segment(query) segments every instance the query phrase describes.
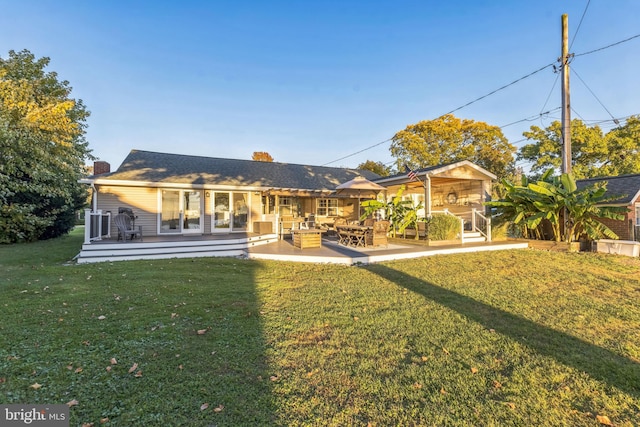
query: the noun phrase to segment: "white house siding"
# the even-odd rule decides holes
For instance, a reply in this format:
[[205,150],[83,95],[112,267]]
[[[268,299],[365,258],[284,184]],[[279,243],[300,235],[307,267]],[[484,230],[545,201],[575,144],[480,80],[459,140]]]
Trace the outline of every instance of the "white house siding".
[[103,212],[110,211],[112,215],[112,219],[111,229],[116,230],[115,222],[113,224],[113,219],[118,213],[119,207],[127,207],[132,209],[137,218],[135,224],[142,226],[143,232],[143,236],[152,236],[157,235],[158,194],[156,188],[136,187],[104,186],[97,186],[98,190],[98,208],[103,210]]

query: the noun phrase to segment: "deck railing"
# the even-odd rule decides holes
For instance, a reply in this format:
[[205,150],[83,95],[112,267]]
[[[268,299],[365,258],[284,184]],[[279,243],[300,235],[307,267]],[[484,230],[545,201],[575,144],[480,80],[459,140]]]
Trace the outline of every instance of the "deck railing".
[[85,209],[85,234],[84,243],[87,244],[93,241],[98,241],[103,239],[101,238],[110,238],[111,216],[111,212],[103,212],[102,210],[92,211],[89,209]]
[[485,216],[479,212],[474,208],[472,211],[472,215],[471,224],[472,230],[480,233],[486,238],[488,242],[491,242],[491,218]]

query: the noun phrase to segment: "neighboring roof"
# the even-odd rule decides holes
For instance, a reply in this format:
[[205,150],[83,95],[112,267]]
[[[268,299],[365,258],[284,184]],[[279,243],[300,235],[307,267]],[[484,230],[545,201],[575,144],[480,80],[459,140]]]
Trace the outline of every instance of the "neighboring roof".
[[380,177],[375,173],[365,170],[269,162],[171,154],[137,150],[132,150],[115,172],[89,177],[87,181],[102,183],[113,181],[178,184],[236,186],[242,187],[299,189],[316,191],[321,190],[333,191],[340,184],[359,176],[372,180]]
[[609,196],[621,196],[607,204],[629,205],[640,200],[640,174],[635,174],[631,175],[625,175],[614,177],[603,177],[587,179],[577,180],[577,184],[578,188],[581,188],[598,183],[607,182],[607,190],[606,194]]

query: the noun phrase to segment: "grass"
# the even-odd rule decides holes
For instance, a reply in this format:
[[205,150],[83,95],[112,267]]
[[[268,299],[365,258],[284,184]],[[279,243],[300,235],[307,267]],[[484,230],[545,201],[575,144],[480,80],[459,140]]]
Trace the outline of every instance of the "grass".
[[80,265],[64,265],[78,252],[82,236],[77,233],[48,242],[0,247],[0,403],[78,403],[71,407],[71,425],[167,425],[235,426],[252,425],[375,425],[523,425],[599,426],[608,419],[615,426],[636,426],[640,417],[640,259],[586,253],[562,253],[527,250],[445,256],[353,267],[228,259],[142,261]]

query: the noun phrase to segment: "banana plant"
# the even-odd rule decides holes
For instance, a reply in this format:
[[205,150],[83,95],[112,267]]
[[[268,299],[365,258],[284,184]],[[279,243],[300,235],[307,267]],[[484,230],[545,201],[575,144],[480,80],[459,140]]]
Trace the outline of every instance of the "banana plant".
[[361,206],[364,208],[364,214],[360,217],[363,219],[375,214],[378,210],[383,210],[385,218],[389,219],[391,223],[391,229],[392,237],[396,237],[396,233],[403,233],[405,229],[411,226],[415,226],[418,219],[417,215],[417,211],[423,207],[421,203],[415,208],[411,200],[402,200],[402,195],[406,187],[402,185],[390,202],[384,202],[377,200],[369,200],[362,202]]
[[539,231],[539,225],[544,220],[548,220],[553,232],[553,240],[570,242],[578,239],[580,235],[585,234],[595,240],[603,236],[617,238],[614,232],[599,220],[605,218],[618,220],[623,219],[626,208],[613,206],[603,206],[603,204],[620,196],[606,197],[606,186],[597,188],[592,185],[579,190],[572,174],[563,174],[558,177],[552,176],[553,169],[548,169],[538,181],[532,183],[523,178],[522,185],[515,185],[505,180],[506,196],[501,200],[487,202],[486,205],[497,208],[498,216],[522,226],[526,229]]

